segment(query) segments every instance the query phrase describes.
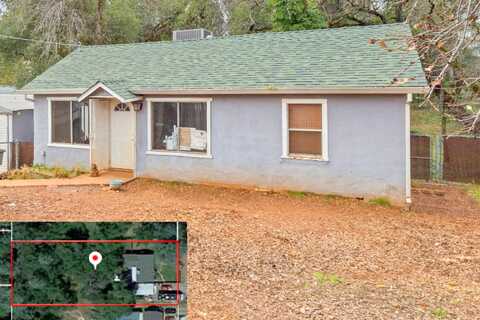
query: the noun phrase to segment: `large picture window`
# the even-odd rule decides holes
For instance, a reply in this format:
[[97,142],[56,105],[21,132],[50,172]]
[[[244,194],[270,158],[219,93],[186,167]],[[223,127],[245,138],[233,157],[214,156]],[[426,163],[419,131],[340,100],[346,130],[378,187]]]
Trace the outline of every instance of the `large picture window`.
[[328,146],[327,141],[326,100],[314,99],[294,100],[285,99],[283,102],[283,125],[284,131],[283,140],[283,156],[289,158],[299,158],[323,160],[328,160],[327,151]]
[[89,143],[89,133],[90,129],[89,124],[89,108],[88,104],[72,101],[65,101],[53,100],[51,103],[51,112],[50,110],[51,117],[50,121],[51,133],[51,143],[65,144],[88,145]]
[[150,105],[149,115],[150,119],[150,150],[158,151],[205,155],[209,153],[209,134],[208,130],[209,105],[209,101],[184,101],[181,100],[177,101],[152,101]]

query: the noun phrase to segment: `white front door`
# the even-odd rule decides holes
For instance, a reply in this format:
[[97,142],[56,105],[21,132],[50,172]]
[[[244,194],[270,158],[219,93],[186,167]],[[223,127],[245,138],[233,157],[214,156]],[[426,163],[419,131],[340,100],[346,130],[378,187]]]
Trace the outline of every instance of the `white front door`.
[[111,116],[110,120],[111,125],[110,140],[110,165],[112,168],[127,169],[134,169],[134,118],[135,114],[130,105],[120,104],[111,108]]

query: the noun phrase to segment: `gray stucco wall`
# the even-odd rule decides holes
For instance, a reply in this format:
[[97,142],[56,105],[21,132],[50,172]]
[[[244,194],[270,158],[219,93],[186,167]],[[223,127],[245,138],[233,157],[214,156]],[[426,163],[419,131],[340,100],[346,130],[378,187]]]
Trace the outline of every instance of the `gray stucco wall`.
[[14,139],[21,142],[33,142],[34,138],[33,110],[19,110],[13,112],[12,122],[13,138]]
[[79,149],[64,147],[52,147],[48,146],[49,137],[48,136],[48,102],[45,96],[35,96],[34,111],[34,164],[45,164],[51,166],[60,166],[70,168],[77,166],[85,168],[89,168],[89,160],[90,156],[89,149]]
[[362,197],[387,196],[398,202],[405,200],[406,167],[405,134],[405,110],[406,96],[402,95],[375,96],[357,95],[344,96],[338,95],[310,97],[311,98],[326,98],[328,102],[328,116],[329,162],[281,159],[282,147],[282,126],[281,103],[282,96],[217,96],[213,98],[211,114],[212,118],[211,148],[213,159],[192,158],[173,156],[145,155],[147,142],[147,112],[145,107],[137,116],[137,174],[161,179],[197,182],[209,182],[242,185],[254,185],[267,188],[297,190]]
[[[147,155],[147,107],[137,114],[136,175],[168,180],[219,183],[316,192],[320,193],[362,197],[387,196],[398,202],[405,201],[406,166],[405,151],[405,111],[406,95],[368,95],[327,95],[307,98],[320,98],[328,100],[328,126],[329,162],[281,159],[282,147],[282,127],[281,100],[286,96],[213,96],[211,115],[211,147],[213,158],[209,159],[172,156]],[[36,96],[34,116],[35,122],[35,163],[72,167],[78,165],[89,168],[89,149],[48,147],[48,105],[46,97]],[[301,98],[296,95],[286,98]]]

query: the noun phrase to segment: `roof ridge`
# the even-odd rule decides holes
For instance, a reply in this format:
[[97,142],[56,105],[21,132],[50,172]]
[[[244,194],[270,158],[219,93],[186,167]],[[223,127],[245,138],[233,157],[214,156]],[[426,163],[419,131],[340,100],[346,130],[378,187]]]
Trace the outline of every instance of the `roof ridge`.
[[307,33],[322,32],[331,32],[340,30],[351,29],[383,28],[404,25],[409,25],[405,22],[394,22],[396,23],[366,25],[362,26],[357,25],[355,26],[347,26],[332,28],[322,28],[301,30],[283,31],[267,31],[261,32],[230,35],[215,36],[210,38],[191,40],[179,40],[149,41],[127,43],[111,44],[102,44],[81,46],[78,48],[99,48],[118,47],[125,46],[148,45],[168,44],[175,43],[196,43],[202,41],[210,41],[240,38],[258,37],[264,35],[272,35],[295,34]]

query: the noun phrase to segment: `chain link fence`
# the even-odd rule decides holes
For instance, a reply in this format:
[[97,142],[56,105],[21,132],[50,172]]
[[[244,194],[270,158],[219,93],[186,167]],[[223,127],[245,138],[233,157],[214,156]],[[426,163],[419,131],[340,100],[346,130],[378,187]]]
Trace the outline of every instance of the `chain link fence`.
[[469,183],[480,183],[480,138],[461,136],[441,136],[411,135],[411,170],[413,179],[418,179],[436,181],[449,181]]

